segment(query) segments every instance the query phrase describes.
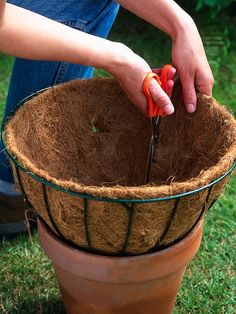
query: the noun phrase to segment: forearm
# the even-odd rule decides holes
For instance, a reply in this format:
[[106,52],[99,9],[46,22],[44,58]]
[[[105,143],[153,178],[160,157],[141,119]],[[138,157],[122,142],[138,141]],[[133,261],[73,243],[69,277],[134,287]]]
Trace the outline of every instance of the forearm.
[[6,3],[5,7],[0,10],[2,14],[0,22],[0,51],[12,55],[28,59],[55,61],[65,61],[73,63],[80,63],[86,65],[105,68],[107,64],[115,58],[115,44],[107,40],[90,35],[68,27],[36,14]]
[[170,35],[174,40],[178,32],[183,32],[190,23],[194,26],[194,24],[191,18],[178,4],[171,0],[125,0],[116,0],[122,6],[136,15],[147,21],[156,27],[160,29]]
[[[31,12],[6,3],[2,0],[0,0],[0,51],[19,57],[38,60],[59,61],[64,61],[102,68],[109,72],[114,76],[129,98],[143,113],[147,114],[147,101],[142,89],[143,81],[146,76],[151,70],[150,66],[144,60],[123,44],[113,42],[78,31],[53,21]],[[170,114],[174,110],[170,100],[155,80],[150,81],[154,81],[150,92],[154,99],[164,111],[166,114]],[[175,69],[172,69],[170,76],[170,88],[174,87],[173,77]]]

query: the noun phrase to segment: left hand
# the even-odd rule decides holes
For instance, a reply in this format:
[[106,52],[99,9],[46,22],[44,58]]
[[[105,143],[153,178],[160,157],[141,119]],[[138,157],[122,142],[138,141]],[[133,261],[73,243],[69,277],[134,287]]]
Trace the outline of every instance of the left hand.
[[[143,82],[146,76],[150,72],[152,72],[150,67],[144,59],[143,59],[126,46],[122,44],[118,43],[113,43],[115,46],[112,55],[115,61],[107,62],[107,66],[103,68],[114,76],[133,104],[142,112],[148,117],[148,104],[147,99],[143,91]],[[166,85],[167,89],[167,93],[165,93],[161,87],[155,79],[151,79],[148,86],[149,91],[155,103],[163,110],[166,115],[174,113],[174,107],[171,100],[167,94],[171,92],[174,84],[174,76],[176,71],[173,66],[168,73],[168,80]],[[160,74],[161,69],[155,69],[153,72]]]

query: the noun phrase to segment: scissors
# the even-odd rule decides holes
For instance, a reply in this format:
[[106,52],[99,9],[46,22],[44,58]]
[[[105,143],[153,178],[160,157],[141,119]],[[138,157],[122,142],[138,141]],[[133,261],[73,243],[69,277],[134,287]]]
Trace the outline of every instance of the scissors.
[[[145,178],[145,184],[148,184],[150,181],[150,176],[151,166],[154,161],[155,163],[155,154],[157,150],[160,126],[161,116],[165,115],[164,111],[155,103],[150,93],[148,88],[150,80],[154,78],[166,93],[166,86],[168,78],[168,74],[169,70],[173,65],[167,64],[162,69],[160,77],[154,72],[149,72],[146,76],[143,83],[143,91],[146,97],[148,102],[148,115],[150,119],[151,123],[152,136],[150,141],[147,162]],[[168,93],[168,96],[171,96],[171,93]]]

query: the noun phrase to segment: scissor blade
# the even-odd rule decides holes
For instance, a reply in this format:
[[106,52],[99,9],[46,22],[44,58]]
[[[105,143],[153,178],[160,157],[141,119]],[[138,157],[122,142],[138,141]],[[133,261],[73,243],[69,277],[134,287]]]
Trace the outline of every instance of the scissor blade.
[[145,178],[145,184],[148,184],[150,181],[150,175],[152,163],[156,160],[154,160],[158,142],[159,134],[160,122],[160,118],[159,116],[155,118],[152,118],[151,120],[152,134],[149,146],[148,156],[147,161],[146,171]]
[[161,117],[159,115],[155,120],[155,124],[153,128],[153,156],[152,162],[156,161],[155,160],[155,154],[157,149],[159,137],[160,125],[161,121]]
[[145,184],[148,184],[150,181],[150,173],[153,157],[153,136],[151,136],[151,140],[150,141],[148,155],[146,168],[145,179]]

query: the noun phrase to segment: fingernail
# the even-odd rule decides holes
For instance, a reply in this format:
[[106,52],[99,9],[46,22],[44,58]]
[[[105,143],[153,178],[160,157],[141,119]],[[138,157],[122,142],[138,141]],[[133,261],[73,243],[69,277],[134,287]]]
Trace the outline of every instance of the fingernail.
[[172,105],[170,104],[169,104],[165,106],[164,109],[165,113],[168,114],[172,114],[174,111],[174,109]]
[[196,110],[196,106],[192,104],[187,104],[187,108],[188,112],[192,113]]

